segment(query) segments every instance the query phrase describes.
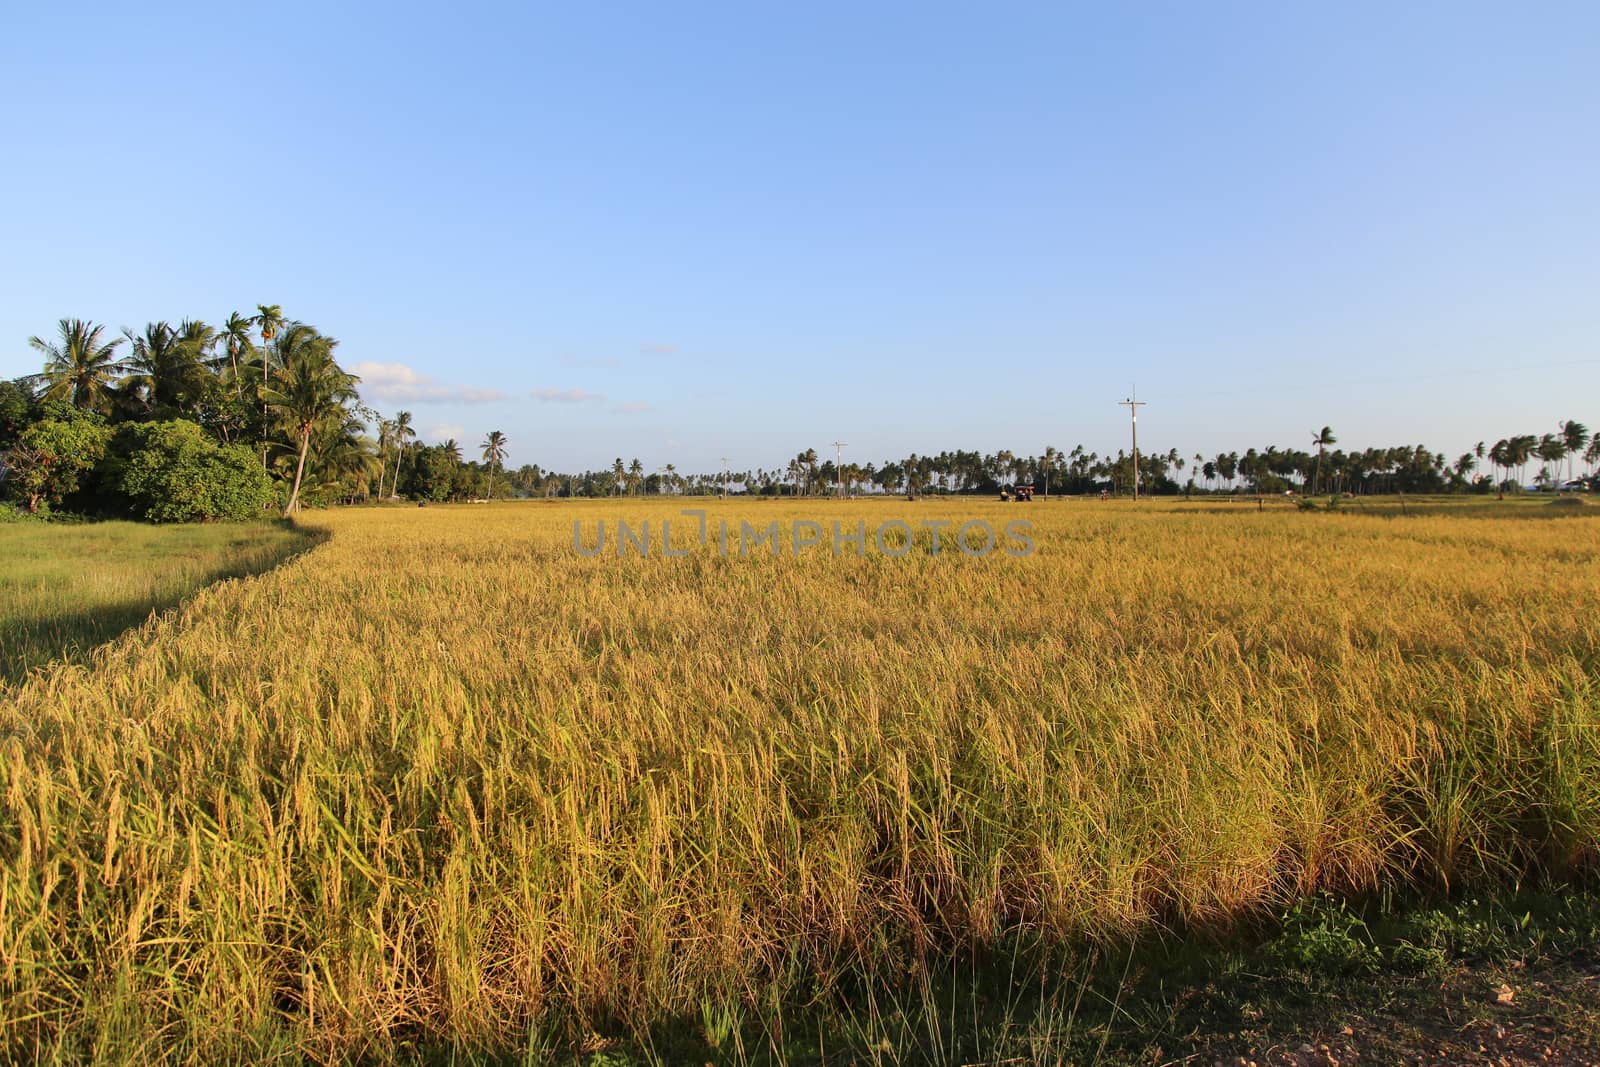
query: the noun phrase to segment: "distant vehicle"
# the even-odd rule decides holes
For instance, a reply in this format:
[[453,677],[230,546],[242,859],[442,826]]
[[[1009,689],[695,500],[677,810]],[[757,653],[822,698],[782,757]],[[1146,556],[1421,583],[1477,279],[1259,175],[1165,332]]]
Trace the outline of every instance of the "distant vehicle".
[[1580,480],[1573,480],[1562,483],[1557,487],[1560,492],[1590,492],[1590,486],[1586,481]]

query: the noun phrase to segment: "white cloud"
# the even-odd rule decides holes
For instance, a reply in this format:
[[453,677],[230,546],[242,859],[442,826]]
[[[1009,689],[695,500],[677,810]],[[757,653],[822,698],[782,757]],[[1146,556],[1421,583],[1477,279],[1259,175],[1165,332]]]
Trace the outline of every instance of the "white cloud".
[[604,395],[577,388],[561,389],[546,387],[532,389],[529,395],[533,398],[542,402],[552,403],[581,403],[604,400]]
[[625,414],[632,414],[649,412],[654,410],[653,406],[646,402],[634,401],[620,404],[614,407],[612,411]]
[[676,346],[668,343],[647,343],[640,346],[640,353],[656,355],[665,355],[674,353],[676,350]]
[[423,439],[434,444],[440,444],[447,440],[454,439],[459,442],[466,437],[465,427],[449,424],[434,424],[422,432]]
[[451,385],[419,373],[405,363],[365,361],[354,364],[350,371],[361,378],[360,388],[365,395],[390,403],[431,402],[475,404],[506,400],[507,396],[497,389],[471,386]]

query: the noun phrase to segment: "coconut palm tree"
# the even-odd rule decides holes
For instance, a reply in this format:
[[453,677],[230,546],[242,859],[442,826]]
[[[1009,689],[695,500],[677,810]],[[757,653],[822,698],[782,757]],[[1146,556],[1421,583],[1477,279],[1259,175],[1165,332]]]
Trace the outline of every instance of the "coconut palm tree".
[[379,434],[377,444],[377,451],[379,462],[377,485],[378,489],[378,496],[381,500],[384,495],[384,489],[387,472],[387,457],[389,449],[393,443],[393,436],[395,424],[392,420],[378,419],[378,426]]
[[185,322],[181,330],[174,330],[166,321],[148,324],[143,333],[137,335],[125,328],[124,333],[131,343],[131,351],[126,363],[130,373],[124,380],[123,387],[137,398],[149,412],[158,417],[169,417],[189,411],[199,402],[206,388],[208,373],[202,362],[210,329],[202,323]]
[[250,332],[253,320],[234,311],[227,318],[218,334],[218,339],[226,353],[236,396],[240,389],[240,357],[244,356],[247,361],[253,348]]
[[179,340],[190,352],[195,362],[205,368],[211,368],[213,351],[220,339],[218,331],[202,320],[193,320],[185,319],[180,324],[178,331]]
[[36,336],[29,338],[29,345],[47,357],[41,377],[46,384],[45,397],[68,400],[77,408],[92,411],[105,411],[110,404],[112,386],[128,367],[116,358],[116,349],[124,339],[102,341],[104,326],[78,319],[61,319],[58,325],[59,343],[48,343]]
[[407,411],[399,411],[392,425],[392,442],[397,446],[397,456],[393,480],[392,495],[398,495],[398,481],[407,443],[416,438],[416,433],[412,426],[413,415]]
[[1510,460],[1510,448],[1508,439],[1499,439],[1489,450],[1489,459],[1495,470],[1495,480],[1497,492],[1497,499],[1503,499],[1504,493],[1504,483]]
[[490,464],[489,477],[489,491],[487,495],[492,499],[494,490],[494,481],[496,472],[503,464],[506,452],[507,439],[501,431],[496,430],[490,432],[481,444],[482,452],[482,458]]
[[1562,437],[1566,450],[1568,464],[1567,471],[1568,481],[1572,476],[1572,457],[1582,454],[1590,439],[1589,429],[1583,424],[1570,419],[1562,423]]
[[1319,431],[1312,431],[1312,443],[1317,449],[1317,462],[1313,477],[1312,494],[1314,495],[1319,491],[1320,483],[1320,469],[1326,447],[1338,442],[1331,427],[1325,426]]
[[1546,483],[1552,482],[1553,477],[1550,473],[1550,465],[1554,464],[1558,470],[1562,459],[1567,456],[1567,446],[1563,437],[1553,434],[1543,434],[1535,448],[1535,453],[1541,461],[1541,472]]
[[359,379],[345,372],[333,359],[334,340],[320,335],[313,327],[296,323],[285,329],[277,345],[279,368],[274,381],[263,389],[263,396],[272,412],[276,414],[297,453],[291,491],[283,515],[288,516],[297,509],[309,450],[313,433],[330,425],[344,425],[348,415],[345,405],[359,400],[356,388]]

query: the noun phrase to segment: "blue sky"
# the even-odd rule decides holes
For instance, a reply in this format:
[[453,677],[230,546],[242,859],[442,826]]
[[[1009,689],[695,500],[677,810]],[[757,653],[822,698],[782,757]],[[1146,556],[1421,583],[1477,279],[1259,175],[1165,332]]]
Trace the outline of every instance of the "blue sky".
[[1481,438],[1554,430],[1560,418],[1600,423],[1600,4],[700,4],[320,7],[14,5],[0,19],[0,376],[37,370],[27,339],[67,315],[135,328],[157,318],[221,318],[265,301],[340,338],[343,363],[365,366],[369,402],[413,411],[424,436],[476,443],[492,428],[510,436],[512,460],[568,469],[639,456],[650,468],[768,467],[842,437],[854,458],[874,460],[948,448],[1113,451],[1126,441],[1126,411],[1115,404],[1138,382],[1142,445],[1210,453],[1270,443],[1305,446],[1312,428],[1331,423],[1346,446],[1418,442],[1457,453]]

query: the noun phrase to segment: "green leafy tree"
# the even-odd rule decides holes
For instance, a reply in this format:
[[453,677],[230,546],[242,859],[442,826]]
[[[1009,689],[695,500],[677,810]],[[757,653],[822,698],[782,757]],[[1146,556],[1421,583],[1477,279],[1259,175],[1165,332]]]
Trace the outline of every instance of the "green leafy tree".
[[119,455],[114,467],[117,485],[134,516],[157,523],[247,519],[258,515],[274,498],[273,482],[249,447],[238,444],[218,445],[195,422],[180,420],[125,425],[118,433],[114,449]]
[[80,477],[101,461],[112,433],[97,416],[65,419],[45,419],[24,428],[15,442],[2,456],[5,478],[0,485],[11,498],[23,503],[29,513],[38,513],[42,508],[59,503],[78,488]]
[[0,380],[0,451],[7,449],[14,443],[24,428],[36,419],[34,393],[25,381]]

